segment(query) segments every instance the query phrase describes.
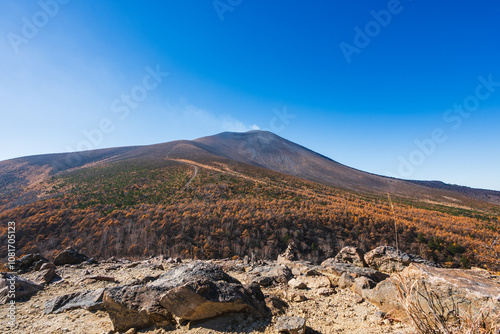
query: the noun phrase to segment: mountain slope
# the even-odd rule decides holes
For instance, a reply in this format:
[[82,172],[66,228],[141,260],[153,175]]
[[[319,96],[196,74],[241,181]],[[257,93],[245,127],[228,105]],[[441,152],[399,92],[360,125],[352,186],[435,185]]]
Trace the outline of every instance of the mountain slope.
[[167,159],[180,159],[196,161],[235,161],[283,173],[326,185],[353,191],[378,194],[392,194],[422,201],[428,201],[467,208],[471,205],[470,201],[477,201],[500,204],[500,192],[467,188],[429,182],[407,181],[368,173],[348,167],[299,145],[266,131],[251,131],[244,133],[235,133],[227,132],[190,141],[184,140],[146,146],[128,147],[81,152],[33,156],[0,162],[0,196],[6,198],[40,182],[59,172],[96,165],[141,159],[152,161]]

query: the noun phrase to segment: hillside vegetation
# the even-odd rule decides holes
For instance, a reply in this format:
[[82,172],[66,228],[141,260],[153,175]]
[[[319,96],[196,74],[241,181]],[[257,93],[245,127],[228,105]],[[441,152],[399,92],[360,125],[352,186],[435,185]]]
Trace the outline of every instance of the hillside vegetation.
[[[500,234],[498,230],[500,219],[495,207],[478,211],[393,197],[394,214],[386,196],[360,194],[333,188],[265,169],[226,160],[199,160],[138,159],[98,165],[55,175],[39,184],[32,191],[38,196],[15,207],[5,196],[0,203],[0,222],[16,221],[18,255],[39,252],[50,257],[55,252],[69,246],[73,246],[94,257],[164,255],[198,259],[239,257],[254,254],[256,258],[276,258],[293,239],[304,259],[316,261],[335,255],[343,246],[352,245],[368,250],[380,245],[395,245],[395,225],[400,249],[455,267],[477,265],[486,265],[493,270],[496,262],[492,250],[488,248]],[[6,254],[7,223],[0,227],[0,253]],[[195,178],[185,187],[194,174],[195,166],[199,169]],[[493,250],[500,250],[495,243]]]

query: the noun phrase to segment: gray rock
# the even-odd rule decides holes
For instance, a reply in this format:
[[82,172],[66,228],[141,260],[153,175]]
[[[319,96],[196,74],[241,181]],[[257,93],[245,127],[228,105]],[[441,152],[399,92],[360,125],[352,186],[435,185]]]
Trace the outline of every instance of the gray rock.
[[34,254],[29,254],[25,255],[19,259],[14,261],[14,269],[16,272],[23,273],[31,271],[36,270],[35,268],[38,264],[38,269],[44,262],[48,262],[48,260],[38,253]]
[[356,293],[361,296],[363,296],[363,290],[368,290],[374,288],[376,285],[374,281],[366,277],[361,276],[363,277],[357,277],[354,282],[353,286],[351,287],[352,291]]
[[409,254],[390,246],[380,246],[365,254],[364,258],[367,265],[371,268],[387,273],[400,272],[410,265],[410,263],[418,263],[433,267],[439,267],[436,263],[421,258],[415,255]]
[[288,282],[289,287],[296,289],[307,289],[307,285],[305,283],[294,278]]
[[371,279],[376,282],[380,282],[388,278],[389,275],[370,268],[359,267],[351,264],[343,263],[337,263],[333,257],[324,261],[321,265],[324,270],[328,271],[340,276],[344,273],[347,273],[354,277],[364,276]]
[[280,254],[277,259],[277,262],[281,264],[285,264],[292,261],[296,261],[298,258],[296,252],[297,254],[296,248],[293,242],[292,242],[288,244],[287,248],[284,253]]
[[145,285],[123,286],[109,289],[104,293],[103,300],[105,308],[111,318],[115,331],[124,331],[132,328],[141,329],[156,325],[161,327],[167,326],[173,322],[174,317],[187,320],[201,320],[228,313],[245,312],[260,316],[267,316],[269,311],[266,307],[264,297],[258,285],[243,286],[240,282],[223,272],[220,266],[207,262],[198,261],[188,264],[180,265],[164,274],[157,279]]
[[344,272],[340,277],[339,282],[338,280],[338,285],[340,289],[344,289],[349,288],[354,284],[355,280],[351,275],[346,272]]
[[40,267],[40,271],[42,271],[48,269],[53,268],[55,269],[56,267],[54,263],[50,262],[47,262],[41,265],[43,266]]
[[265,276],[260,276],[252,279],[252,283],[255,283],[261,286],[269,286],[273,283],[273,279],[269,277]]
[[80,253],[74,249],[70,247],[68,247],[68,248],[57,255],[53,262],[54,262],[55,265],[62,265],[71,264],[69,265],[79,264],[83,262],[88,260],[89,258],[87,255]]
[[337,262],[342,263],[350,263],[357,266],[362,267],[367,267],[367,263],[366,265],[364,258],[365,252],[358,248],[349,246],[341,249],[339,253],[335,256],[334,260]]
[[78,292],[60,296],[50,300],[46,302],[44,312],[46,314],[57,314],[67,310],[77,309],[80,308],[90,310],[103,310],[103,300],[104,288],[95,290],[82,292]]
[[42,290],[43,290],[43,286],[39,285],[24,278],[19,276],[3,273],[2,273],[0,277],[0,305],[6,303],[11,299],[9,295],[13,293],[10,289],[13,282],[15,289],[14,294],[15,300],[19,300],[19,299],[24,297],[28,297]]
[[258,266],[249,271],[248,274],[256,276],[269,277],[274,281],[278,283],[285,283],[289,281],[293,276],[292,272],[288,266],[282,265],[265,265],[261,266]]
[[276,329],[278,333],[297,334],[305,334],[306,330],[306,319],[299,317],[295,317],[283,316],[278,319],[276,325]]
[[[438,301],[444,308],[453,309],[453,305],[461,307],[471,314],[478,314],[486,307],[491,307],[491,315],[500,312],[500,284],[483,276],[475,271],[459,269],[448,269],[431,267],[420,264],[410,264],[410,266],[404,269],[401,273],[392,275],[390,279],[378,284],[374,289],[363,291],[365,299],[376,305],[384,312],[390,312],[392,316],[402,319],[408,319],[403,307],[399,303],[396,284],[402,287],[411,285],[418,282],[414,287],[414,301],[419,302],[424,312],[429,312],[429,304],[425,299],[432,298],[434,302]],[[432,290],[432,296],[427,292]]]
[[43,285],[49,284],[56,276],[56,272],[54,268],[50,268],[39,271],[34,281],[36,284]]

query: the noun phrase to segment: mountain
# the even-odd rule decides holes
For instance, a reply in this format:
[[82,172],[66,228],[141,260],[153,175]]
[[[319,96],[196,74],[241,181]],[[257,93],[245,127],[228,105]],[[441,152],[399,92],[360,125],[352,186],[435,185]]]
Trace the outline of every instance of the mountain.
[[[401,249],[450,266],[490,265],[500,267],[494,255],[500,253],[500,247],[494,240],[500,236],[500,208],[497,203],[500,193],[431,182],[407,181],[372,174],[348,167],[269,132],[252,131],[245,133],[223,133],[190,141],[182,140],[159,144],[25,157],[0,162],[0,222],[16,222],[16,242],[19,255],[39,252],[49,257],[56,252],[69,246],[79,248],[93,257],[163,255],[204,259],[238,257],[254,254],[258,258],[275,259],[293,239],[303,259],[317,262],[333,255],[347,244],[367,250],[382,245],[398,245]],[[7,254],[7,227],[0,225],[0,254]]]
[[349,167],[267,131],[252,131],[244,133],[226,132],[190,141],[184,140],[146,146],[127,147],[80,152],[32,156],[0,162],[0,195],[41,181],[57,173],[82,167],[137,159],[160,160],[167,158],[176,159],[213,161],[223,159],[239,162],[279,172],[325,185],[358,192],[381,194],[390,194],[407,197],[414,200],[435,202],[448,205],[469,207],[471,200],[485,202],[500,205],[500,192],[496,191],[470,188],[436,182],[418,181],[409,181],[372,174]]

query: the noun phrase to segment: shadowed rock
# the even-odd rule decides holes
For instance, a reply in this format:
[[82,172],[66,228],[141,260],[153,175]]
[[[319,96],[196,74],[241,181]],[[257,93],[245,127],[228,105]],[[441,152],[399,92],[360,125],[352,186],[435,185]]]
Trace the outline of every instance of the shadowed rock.
[[220,266],[207,262],[196,262],[179,266],[162,275],[157,279],[145,285],[125,286],[109,289],[104,294],[103,303],[113,323],[115,331],[124,331],[130,328],[146,328],[154,325],[167,326],[173,322],[173,315],[184,320],[199,320],[211,318],[227,313],[244,312],[263,317],[268,316],[269,312],[266,306],[264,297],[260,289],[256,284],[244,285],[224,272]]
[[57,255],[53,262],[56,265],[75,264],[79,264],[83,262],[88,260],[89,258],[87,255],[80,253],[74,249],[70,247],[68,247],[68,248]]
[[343,263],[337,263],[333,257],[324,261],[321,265],[323,269],[336,275],[340,276],[344,273],[350,274],[353,277],[358,277],[363,276],[368,278],[376,282],[380,282],[384,280],[389,277],[389,275],[370,268],[359,267],[351,264]]
[[103,298],[104,288],[95,290],[82,292],[73,293],[57,297],[46,302],[44,312],[46,314],[54,313],[55,314],[60,313],[64,311],[74,309],[81,308],[89,310],[96,310],[103,309],[102,298]]
[[[43,290],[43,286],[39,285],[24,278],[15,275],[7,274],[2,273],[0,277],[0,304],[4,304],[11,300],[10,295],[14,293],[15,300],[19,300],[21,298],[30,296],[42,290]],[[14,292],[12,289],[12,284],[14,287]]]
[[335,256],[334,260],[337,262],[342,263],[350,263],[357,266],[362,267],[367,267],[367,263],[366,265],[364,258],[365,252],[359,248],[353,247],[348,246],[341,249],[339,253]]

